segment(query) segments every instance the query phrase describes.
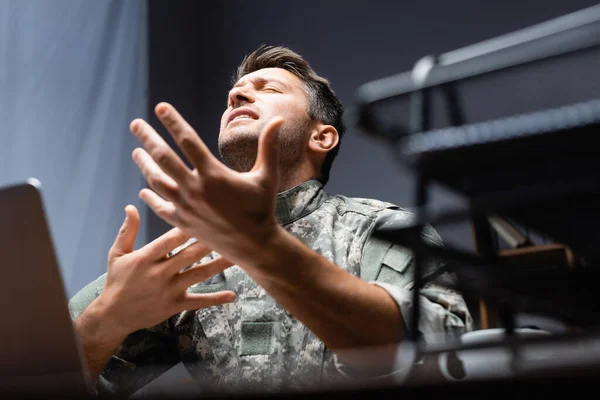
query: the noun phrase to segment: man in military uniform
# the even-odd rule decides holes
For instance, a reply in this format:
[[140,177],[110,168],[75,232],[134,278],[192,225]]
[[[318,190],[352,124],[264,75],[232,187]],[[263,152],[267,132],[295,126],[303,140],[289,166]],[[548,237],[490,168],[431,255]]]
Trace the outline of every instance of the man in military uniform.
[[[169,103],[157,104],[155,112],[193,167],[188,167],[145,120],[135,119],[129,128],[144,146],[133,151],[133,158],[150,186],[139,195],[156,214],[175,228],[140,249],[133,249],[140,218],[134,206],[126,206],[126,218],[109,253],[108,272],[81,290],[70,302],[72,315],[86,354],[91,374],[100,393],[132,393],[181,360],[193,377],[213,388],[236,389],[259,387],[265,389],[314,388],[315,384],[370,379],[394,375],[394,351],[373,360],[351,350],[396,345],[408,337],[412,292],[412,255],[408,249],[379,240],[374,234],[380,228],[411,224],[412,214],[387,202],[326,194],[324,186],[344,132],[343,109],[326,79],[319,77],[302,57],[287,48],[262,46],[242,61],[221,122],[219,148],[223,163],[212,155],[195,131]],[[462,296],[437,284],[421,289],[421,322],[419,329],[426,339],[436,334],[459,333],[470,329],[472,321]],[[425,230],[425,239],[441,245],[441,240],[432,228]],[[429,272],[440,267],[436,262],[426,265]]]

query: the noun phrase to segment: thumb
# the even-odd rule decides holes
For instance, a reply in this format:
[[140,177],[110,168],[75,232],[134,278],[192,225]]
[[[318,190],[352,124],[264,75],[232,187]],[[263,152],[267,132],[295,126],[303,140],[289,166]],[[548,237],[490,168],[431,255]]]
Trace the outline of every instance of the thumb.
[[140,219],[138,211],[136,207],[132,205],[125,206],[126,217],[117,235],[109,254],[110,259],[121,256],[125,254],[133,252],[135,242],[139,228],[140,223]]
[[280,153],[279,144],[279,132],[284,121],[283,117],[275,117],[266,125],[259,138],[257,158],[253,171],[260,171],[262,176],[270,181],[273,180],[278,179],[279,169],[279,157]]

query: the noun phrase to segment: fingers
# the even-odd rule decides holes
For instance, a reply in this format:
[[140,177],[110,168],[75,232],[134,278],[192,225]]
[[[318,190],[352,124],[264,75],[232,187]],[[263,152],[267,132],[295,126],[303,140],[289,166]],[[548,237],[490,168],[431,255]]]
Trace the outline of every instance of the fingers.
[[183,244],[191,238],[178,228],[174,228],[157,238],[139,250],[139,251],[144,253],[143,256],[153,260],[161,260],[165,258],[168,252]]
[[140,170],[146,181],[159,195],[168,200],[175,200],[179,198],[180,194],[177,182],[164,172],[150,155],[144,150],[140,148],[136,148],[131,155],[133,160]]
[[211,250],[201,242],[196,241],[178,252],[173,256],[167,259],[164,264],[164,268],[168,270],[171,273],[175,274],[187,267],[200,260],[211,252]]
[[205,293],[199,294],[186,292],[181,302],[182,310],[194,310],[223,304],[233,302],[236,297],[235,293],[231,291],[220,291],[213,293]]
[[159,196],[151,190],[147,189],[142,189],[140,192],[139,197],[151,208],[154,213],[162,219],[169,224],[174,226],[177,225],[174,220],[177,210],[174,204],[170,202],[165,200]]
[[160,168],[177,182],[184,182],[189,176],[190,170],[175,152],[153,128],[145,121],[141,119],[136,119],[130,123],[130,130],[140,141],[148,153]]
[[137,208],[131,205],[125,206],[126,217],[121,227],[109,252],[109,259],[111,259],[133,252],[135,242],[139,228],[140,222],[139,214]]
[[208,165],[214,161],[213,155],[195,131],[175,109],[172,105],[163,102],[157,105],[155,109],[155,113],[161,122],[173,138],[178,146],[193,165],[201,171],[205,169]]
[[266,125],[259,138],[257,159],[253,171],[260,171],[264,178],[269,181],[273,181],[278,179],[279,167],[279,142],[278,138],[280,129],[284,121],[282,117],[275,117]]
[[230,261],[222,257],[217,258],[217,259],[198,265],[192,267],[178,274],[174,279],[174,283],[178,290],[184,290],[197,283],[202,282],[213,276],[222,272],[233,265]]

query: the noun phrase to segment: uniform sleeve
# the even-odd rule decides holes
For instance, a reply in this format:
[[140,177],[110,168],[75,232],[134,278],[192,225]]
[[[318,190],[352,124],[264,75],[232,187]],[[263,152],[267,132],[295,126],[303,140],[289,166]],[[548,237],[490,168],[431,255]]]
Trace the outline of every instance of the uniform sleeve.
[[[410,316],[412,312],[412,305],[414,278],[414,260],[411,250],[398,244],[388,242],[378,239],[376,234],[378,229],[410,226],[414,220],[414,215],[404,210],[399,209],[388,209],[381,213],[365,245],[362,269],[372,272],[365,274],[366,280],[385,289],[397,303],[401,311],[404,328],[410,329]],[[437,341],[445,337],[459,335],[472,329],[473,321],[463,296],[450,285],[455,279],[450,272],[442,272],[446,261],[435,257],[428,257],[423,260],[422,272],[426,280],[438,274],[437,278],[429,280],[420,290],[420,315],[419,330],[425,342]],[[436,246],[444,246],[441,237],[431,226],[426,226],[421,235],[422,240]]]
[[[397,322],[402,325],[407,332],[410,328],[410,320],[412,313],[412,308],[414,277],[414,259],[411,250],[398,244],[378,239],[376,233],[377,229],[408,226],[412,223],[414,216],[403,209],[388,209],[380,214],[368,239],[365,244],[361,268],[361,278],[386,290],[395,301],[401,312],[401,321]],[[419,329],[425,342],[442,341],[445,337],[459,335],[473,329],[473,321],[463,296],[448,285],[454,278],[448,273],[440,270],[445,264],[442,260],[427,256],[422,267],[425,278],[441,273],[439,278],[433,279],[420,289],[420,316]],[[422,239],[437,246],[442,246],[442,239],[430,225],[422,231]],[[338,361],[338,367],[344,375],[358,375],[360,371],[353,371]],[[403,362],[402,368],[390,375],[404,375],[410,366]]]
[[[129,335],[117,350],[94,383],[93,390],[98,396],[128,396],[158,377],[180,361],[175,341],[170,334],[169,320],[154,327],[137,331]],[[107,277],[103,275],[86,286],[70,299],[69,306],[72,319],[76,319],[102,291]]]

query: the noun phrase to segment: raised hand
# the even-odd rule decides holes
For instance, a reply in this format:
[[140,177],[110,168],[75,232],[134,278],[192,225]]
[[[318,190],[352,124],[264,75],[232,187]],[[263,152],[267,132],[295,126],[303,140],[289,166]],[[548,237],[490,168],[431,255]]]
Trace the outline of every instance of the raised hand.
[[149,124],[138,118],[130,124],[131,131],[141,142],[146,150],[139,148],[134,151],[132,156],[151,188],[142,190],[139,195],[157,215],[168,223],[200,241],[238,265],[242,265],[261,249],[278,228],[275,217],[275,200],[279,179],[279,163],[278,132],[283,122],[283,118],[275,118],[267,124],[260,135],[257,159],[252,171],[241,173],[230,169],[215,158],[195,131],[171,105],[162,102],[156,108],[156,114],[173,138],[175,142],[192,164],[193,170],[188,167]]
[[134,244],[139,228],[139,215],[137,209],[131,205],[126,207],[126,218],[109,252],[107,277],[105,287],[98,300],[103,306],[105,322],[111,324],[115,331],[126,335],[136,330],[153,326],[184,310],[197,309],[233,301],[236,295],[230,291],[202,294],[193,294],[186,291],[188,287],[205,280],[231,266],[231,262],[222,257],[201,265],[185,269],[209,253],[210,249],[200,242],[196,242],[185,248],[172,257],[167,257],[167,253],[186,242],[190,237],[176,227],[138,250],[134,250]]

